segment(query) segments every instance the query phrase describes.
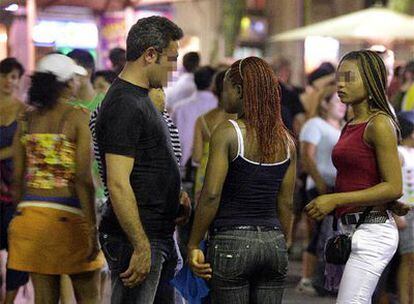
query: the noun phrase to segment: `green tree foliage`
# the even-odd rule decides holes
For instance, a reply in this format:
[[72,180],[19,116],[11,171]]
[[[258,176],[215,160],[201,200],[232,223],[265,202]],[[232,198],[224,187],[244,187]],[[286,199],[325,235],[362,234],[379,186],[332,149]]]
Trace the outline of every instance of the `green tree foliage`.
[[225,42],[225,55],[231,57],[235,49],[240,29],[241,20],[245,12],[246,4],[246,0],[224,0],[223,3],[223,22],[222,26]]
[[414,2],[414,0],[389,0],[388,5],[389,8],[398,12],[405,13],[409,13],[410,11],[410,9]]

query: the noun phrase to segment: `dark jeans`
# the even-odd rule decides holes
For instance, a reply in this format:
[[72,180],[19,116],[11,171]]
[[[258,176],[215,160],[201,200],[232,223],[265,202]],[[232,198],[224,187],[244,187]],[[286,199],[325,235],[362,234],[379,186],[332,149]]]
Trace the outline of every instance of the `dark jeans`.
[[112,236],[105,234],[101,234],[100,237],[102,248],[111,271],[112,291],[111,304],[139,304],[143,303],[148,304],[175,304],[175,296],[174,289],[170,283],[174,276],[175,270],[177,263],[177,253],[175,247],[173,238],[150,240],[151,248],[151,267],[150,272],[145,280],[139,285],[133,288],[129,288],[124,286],[119,276],[123,272],[128,268],[133,249],[129,242],[122,238]]
[[232,231],[221,232],[211,237],[207,253],[207,259],[211,264],[213,273],[211,283],[211,303],[216,304],[278,304],[282,302],[284,287],[284,283],[287,275],[288,259],[287,250],[284,235],[280,230],[275,230],[266,232],[257,231],[230,230]]
[[[306,250],[308,252],[316,256],[317,254],[317,249],[321,227],[321,221],[317,221],[319,222],[316,222],[313,228],[312,235],[311,239]],[[312,188],[306,192],[307,200],[308,204],[309,203],[314,199],[319,196],[319,194],[316,188]]]
[[[8,228],[10,223],[13,218],[16,208],[17,207],[13,204],[0,201],[0,250],[8,250]],[[29,280],[29,273],[7,268],[6,275],[6,291],[13,291],[26,284]]]

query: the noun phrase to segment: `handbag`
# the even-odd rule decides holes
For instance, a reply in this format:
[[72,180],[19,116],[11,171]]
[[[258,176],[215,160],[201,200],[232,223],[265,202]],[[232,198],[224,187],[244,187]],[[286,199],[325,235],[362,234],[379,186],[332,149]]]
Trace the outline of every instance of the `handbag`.
[[[330,238],[329,238],[325,246],[325,262],[336,265],[345,265],[350,255],[352,247],[352,235],[346,234],[339,234],[335,236]],[[356,229],[362,224],[367,216],[371,211],[374,207],[367,207],[359,219],[356,225]],[[333,225],[333,229],[335,232],[338,231],[338,219],[334,216]]]

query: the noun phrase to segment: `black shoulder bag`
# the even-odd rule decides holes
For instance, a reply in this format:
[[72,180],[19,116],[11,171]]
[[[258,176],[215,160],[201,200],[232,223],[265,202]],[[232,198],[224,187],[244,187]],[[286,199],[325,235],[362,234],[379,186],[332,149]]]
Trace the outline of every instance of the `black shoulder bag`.
[[[346,264],[351,252],[352,242],[352,235],[344,234],[339,234],[335,236],[330,238],[329,238],[325,246],[325,262],[336,265],[342,265]],[[362,224],[367,216],[371,211],[374,207],[367,207],[357,222],[356,227],[357,228]],[[333,230],[336,232],[338,229],[338,219],[334,216],[333,225]]]

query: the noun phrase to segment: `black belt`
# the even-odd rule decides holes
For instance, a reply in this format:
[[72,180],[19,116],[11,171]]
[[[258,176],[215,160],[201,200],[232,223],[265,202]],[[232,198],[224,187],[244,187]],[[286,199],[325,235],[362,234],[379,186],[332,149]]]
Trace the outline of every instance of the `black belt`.
[[238,226],[231,226],[217,227],[212,229],[211,232],[213,235],[222,232],[230,231],[234,230],[243,231],[251,231],[264,232],[275,231],[280,230],[280,228],[276,226],[257,226],[245,225],[242,225]]
[[[385,211],[371,211],[366,217],[363,223],[385,223],[389,218],[388,213]],[[341,221],[343,225],[355,225],[357,224],[360,217],[361,215],[362,217],[362,212],[358,212],[360,213],[352,213],[341,216]]]

